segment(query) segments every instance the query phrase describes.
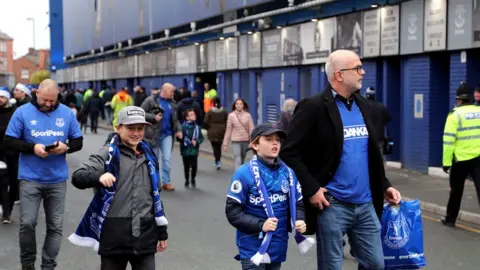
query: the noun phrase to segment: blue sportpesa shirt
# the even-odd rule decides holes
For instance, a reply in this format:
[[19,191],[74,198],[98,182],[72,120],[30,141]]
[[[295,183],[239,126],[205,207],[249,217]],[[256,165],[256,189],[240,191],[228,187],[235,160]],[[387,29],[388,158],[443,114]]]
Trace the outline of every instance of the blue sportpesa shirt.
[[[47,113],[41,112],[33,103],[28,103],[17,109],[13,115],[6,130],[6,135],[23,140],[29,143],[48,145],[54,144],[57,140],[66,144],[67,140],[82,137],[81,129],[72,110],[61,103],[54,111]],[[18,175],[18,179],[22,180],[33,181],[50,184],[66,181],[68,178],[68,168],[66,160],[66,154],[60,155],[51,154],[45,158],[41,158],[33,153],[26,154],[20,152]]]
[[[287,169],[283,167],[273,168],[268,167],[259,159],[259,167],[260,175],[265,184],[268,194],[275,216],[278,220],[277,228],[272,236],[272,240],[267,252],[270,256],[272,262],[285,262],[289,237],[288,233],[289,215],[289,174]],[[253,177],[249,169],[249,162],[238,168],[231,180],[230,188],[227,197],[236,201],[242,205],[246,214],[266,219],[268,218],[262,204],[263,201],[260,196]],[[240,259],[250,259],[257,251],[263,239],[259,238],[259,234],[250,234],[237,230],[236,237],[236,241],[239,252]],[[298,201],[302,200],[301,188],[295,174],[293,174],[297,194],[295,195]]]

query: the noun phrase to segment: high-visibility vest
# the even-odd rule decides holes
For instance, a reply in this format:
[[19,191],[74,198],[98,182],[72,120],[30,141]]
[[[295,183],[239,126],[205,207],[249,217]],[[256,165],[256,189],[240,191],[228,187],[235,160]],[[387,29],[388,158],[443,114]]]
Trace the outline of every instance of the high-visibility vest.
[[456,108],[448,115],[444,129],[443,140],[443,166],[451,166],[454,159],[457,161],[463,161],[470,160],[479,156],[480,156],[480,107],[473,105],[464,105]]
[[207,113],[213,106],[213,100],[217,95],[217,91],[214,89],[212,89],[210,90],[204,94],[204,101],[203,99],[204,105],[204,112]]

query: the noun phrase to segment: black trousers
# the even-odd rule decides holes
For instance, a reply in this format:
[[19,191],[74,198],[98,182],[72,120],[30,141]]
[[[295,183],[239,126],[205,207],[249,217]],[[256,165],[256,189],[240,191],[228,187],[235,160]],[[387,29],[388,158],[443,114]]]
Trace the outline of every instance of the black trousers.
[[449,179],[450,185],[450,197],[447,206],[446,220],[448,221],[455,222],[458,216],[460,209],[464,188],[465,181],[468,175],[471,175],[476,188],[477,196],[480,205],[480,156],[471,160],[457,162],[452,165]]
[[123,255],[105,256],[101,256],[101,270],[126,270],[128,262],[132,266],[132,270],[155,270],[155,254],[150,254],[148,255]]
[[97,132],[98,124],[99,113],[92,113],[90,114],[91,126],[91,131],[93,132]]
[[3,213],[3,217],[8,218],[10,217],[12,211],[14,206],[14,202],[19,199],[19,195],[17,175],[18,173],[17,166],[18,164],[13,160],[7,160],[7,170],[0,171],[0,204],[2,205]]
[[212,147],[215,160],[215,162],[219,162],[221,161],[221,157],[222,153],[221,152],[222,144],[221,140],[220,142],[211,141],[211,145]]
[[[183,161],[184,169],[185,180],[189,182],[190,178],[193,182],[195,179],[197,171],[198,157],[198,156],[182,156]],[[190,177],[190,168],[191,170],[191,179]]]

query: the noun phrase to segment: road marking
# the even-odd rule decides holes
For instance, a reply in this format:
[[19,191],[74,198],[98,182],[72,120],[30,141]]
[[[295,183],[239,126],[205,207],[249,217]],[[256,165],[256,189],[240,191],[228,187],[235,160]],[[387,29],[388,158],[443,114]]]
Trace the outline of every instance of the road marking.
[[[480,230],[469,226],[460,224],[459,224],[454,225],[458,228],[460,228],[471,232],[478,233],[480,234]],[[441,223],[441,220],[424,214],[422,212],[422,216],[424,219],[436,222]]]

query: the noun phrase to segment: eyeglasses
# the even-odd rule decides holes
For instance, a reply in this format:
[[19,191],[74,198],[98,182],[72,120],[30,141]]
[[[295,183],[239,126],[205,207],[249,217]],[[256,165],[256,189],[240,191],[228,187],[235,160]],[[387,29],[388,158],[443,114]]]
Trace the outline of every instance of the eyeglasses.
[[338,71],[340,72],[352,70],[356,70],[359,75],[361,75],[361,72],[364,71],[363,66],[360,65],[353,68],[341,69]]

